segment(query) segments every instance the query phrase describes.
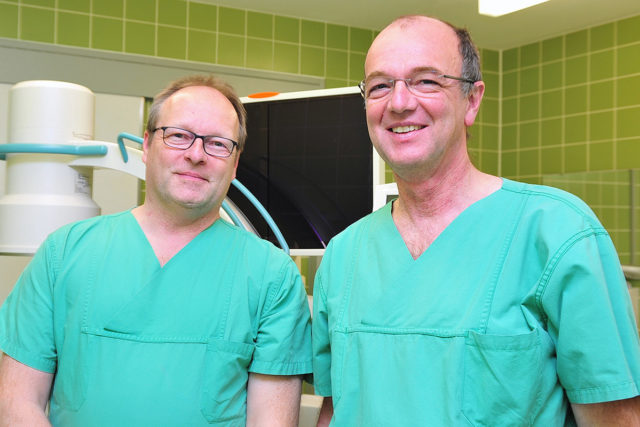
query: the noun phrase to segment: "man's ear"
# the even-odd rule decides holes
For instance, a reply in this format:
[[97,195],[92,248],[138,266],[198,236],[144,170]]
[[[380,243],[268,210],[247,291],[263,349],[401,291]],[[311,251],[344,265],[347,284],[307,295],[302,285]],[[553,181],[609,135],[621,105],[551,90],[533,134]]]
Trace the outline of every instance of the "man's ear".
[[237,168],[239,163],[240,152],[237,151],[237,148],[236,150],[236,155],[234,167],[233,172],[232,179],[235,179],[236,177]]
[[147,152],[149,148],[150,142],[151,144],[150,140],[152,136],[147,130],[145,130],[143,140],[142,148],[143,152],[142,156],[142,160],[146,165],[146,158]]
[[480,107],[485,88],[484,81],[479,81],[474,83],[474,87],[467,97],[468,102],[467,109],[465,116],[465,124],[468,128],[474,123]]

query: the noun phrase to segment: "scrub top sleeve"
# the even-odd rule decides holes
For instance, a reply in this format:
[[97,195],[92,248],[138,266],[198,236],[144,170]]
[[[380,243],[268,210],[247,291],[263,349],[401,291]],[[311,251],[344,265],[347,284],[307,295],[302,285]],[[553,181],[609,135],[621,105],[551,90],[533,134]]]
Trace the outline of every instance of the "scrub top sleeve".
[[54,339],[53,310],[53,287],[54,279],[51,267],[55,264],[54,257],[53,241],[50,237],[38,250],[32,260],[20,276],[16,284],[0,310],[0,347],[6,354],[22,363],[35,369],[49,373],[55,373],[57,357]]
[[629,294],[615,249],[606,231],[596,229],[576,235],[556,253],[543,278],[541,289],[541,299],[544,311],[548,319],[548,330],[556,346],[558,376],[571,402],[585,404],[630,398],[637,395],[640,387],[640,345]]
[[311,329],[309,308],[304,287],[296,266],[290,258],[286,257],[279,270],[277,278],[270,284],[271,288],[259,322],[254,357],[249,370],[252,372],[273,375],[303,375],[311,372]]
[[323,282],[322,265],[317,273],[314,281],[313,298],[313,314],[312,331],[313,353],[313,380],[314,390],[317,395],[328,396],[332,396],[331,385],[331,349],[329,340],[328,319],[328,314],[326,302],[326,295]]

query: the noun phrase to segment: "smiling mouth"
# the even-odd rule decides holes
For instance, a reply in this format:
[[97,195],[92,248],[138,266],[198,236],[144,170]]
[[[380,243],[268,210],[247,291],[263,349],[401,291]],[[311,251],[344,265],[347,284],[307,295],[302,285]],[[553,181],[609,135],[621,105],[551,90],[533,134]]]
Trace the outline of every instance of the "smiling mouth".
[[413,125],[409,126],[403,126],[393,127],[389,129],[394,133],[402,134],[414,131],[419,130],[425,127],[426,126],[422,126]]
[[179,173],[180,176],[193,179],[206,181],[207,180],[203,177],[199,175],[191,173],[185,172],[187,173],[182,172],[184,173]]

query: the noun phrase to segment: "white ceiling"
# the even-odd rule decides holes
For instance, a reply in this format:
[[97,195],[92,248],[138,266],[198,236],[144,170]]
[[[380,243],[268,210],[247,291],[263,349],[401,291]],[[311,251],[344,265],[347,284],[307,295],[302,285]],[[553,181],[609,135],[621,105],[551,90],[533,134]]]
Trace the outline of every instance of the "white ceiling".
[[493,49],[505,49],[526,44],[592,26],[640,14],[640,0],[552,0],[525,10],[495,18],[479,15],[477,11],[477,0],[198,0],[224,6],[345,25],[376,30],[380,30],[395,17],[408,14],[427,14],[467,28],[479,47]]

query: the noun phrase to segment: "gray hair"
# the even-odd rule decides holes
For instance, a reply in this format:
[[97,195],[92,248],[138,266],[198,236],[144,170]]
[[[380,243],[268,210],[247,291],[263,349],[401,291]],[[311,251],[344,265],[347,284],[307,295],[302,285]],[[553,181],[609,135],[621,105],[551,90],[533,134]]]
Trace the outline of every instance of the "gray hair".
[[[462,59],[462,66],[461,77],[475,82],[482,80],[482,76],[479,56],[478,51],[470,36],[469,32],[464,28],[456,27],[449,23],[445,22],[448,25],[454,30],[458,38],[459,44],[459,49]],[[467,82],[463,82],[463,92],[466,96],[473,90],[474,84]]]

